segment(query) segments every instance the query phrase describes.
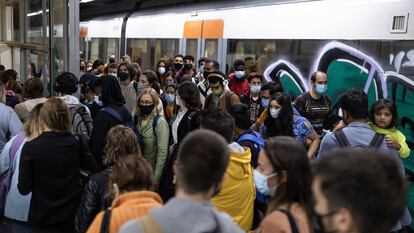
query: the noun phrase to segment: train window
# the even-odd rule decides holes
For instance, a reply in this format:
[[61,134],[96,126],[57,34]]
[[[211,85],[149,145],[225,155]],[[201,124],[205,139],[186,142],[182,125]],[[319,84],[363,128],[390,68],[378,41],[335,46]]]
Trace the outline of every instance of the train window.
[[205,42],[204,57],[206,57],[210,59],[217,60],[218,58],[218,40],[216,39],[206,39]]
[[231,71],[233,64],[236,59],[244,59],[248,63],[247,68],[249,70],[255,70],[261,72],[274,60],[278,51],[278,43],[274,40],[241,40],[233,39],[228,41],[228,49],[227,53],[226,62],[227,72]]
[[26,40],[27,42],[36,43],[43,43],[43,15],[42,0],[28,0],[26,1],[27,5],[27,25],[28,29],[26,32]]
[[119,39],[115,38],[92,38],[91,43],[91,60],[102,59],[104,63],[108,62],[108,60],[110,55],[117,55],[118,53]]
[[151,68],[150,64],[149,43],[150,41],[147,39],[127,39],[127,54],[131,56],[132,62],[136,62],[141,65],[142,70]]
[[184,55],[191,55],[195,57],[196,58],[198,54],[198,39],[187,39],[186,44],[186,54]]
[[177,39],[156,39],[155,44],[155,58],[153,64],[151,64],[151,67],[154,67],[157,62],[161,59],[168,60],[173,58],[175,54],[179,53],[179,40]]

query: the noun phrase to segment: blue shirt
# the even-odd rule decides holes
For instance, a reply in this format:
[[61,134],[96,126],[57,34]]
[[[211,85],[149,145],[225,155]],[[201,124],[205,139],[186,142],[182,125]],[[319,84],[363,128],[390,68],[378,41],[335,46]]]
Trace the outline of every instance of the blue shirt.
[[311,124],[306,118],[296,115],[295,116],[296,119],[294,119],[292,127],[294,135],[295,138],[298,143],[303,144],[305,138],[309,138],[312,134],[313,130],[313,128]]

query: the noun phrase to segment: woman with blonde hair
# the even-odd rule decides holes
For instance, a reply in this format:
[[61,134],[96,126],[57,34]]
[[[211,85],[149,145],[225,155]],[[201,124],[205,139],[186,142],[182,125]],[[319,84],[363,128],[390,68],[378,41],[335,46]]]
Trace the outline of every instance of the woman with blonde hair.
[[83,193],[81,202],[75,217],[75,232],[82,233],[86,231],[93,220],[98,213],[111,205],[112,199],[108,194],[108,187],[109,177],[113,169],[113,165],[123,160],[124,157],[130,154],[137,154],[141,156],[140,149],[137,142],[136,134],[130,129],[122,125],[117,125],[110,129],[106,137],[106,143],[103,150],[105,154],[102,159],[104,164],[107,168],[104,170],[91,176],[91,177],[87,184]]
[[147,88],[140,92],[137,99],[134,116],[134,121],[142,135],[144,147],[142,152],[145,159],[146,158],[153,168],[155,176],[155,186],[157,189],[168,154],[169,134],[169,127],[167,121],[160,114],[160,110],[154,106],[158,106],[160,100],[156,91],[151,88]]
[[95,162],[91,154],[84,153],[85,149],[81,148],[82,144],[71,132],[71,121],[68,107],[64,101],[56,97],[52,97],[45,102],[39,113],[39,121],[43,132],[36,138],[25,144],[22,150],[19,167],[18,190],[23,196],[32,193],[28,217],[28,222],[33,230],[45,230],[59,232],[72,232],[73,224],[73,220],[79,202],[81,191],[79,174],[81,169],[88,171],[94,172],[96,168]]
[[[156,193],[152,191],[153,179],[153,174],[152,169],[148,162],[138,154],[133,154],[127,156],[115,164],[110,179],[109,186],[110,194],[113,195],[115,200],[110,208],[99,213],[87,231],[89,233],[96,233],[103,232],[116,233],[122,225],[130,220],[146,215],[152,207],[162,207],[162,201],[160,196]],[[101,222],[106,220],[105,219],[109,220],[104,223]]]
[[[25,143],[35,138],[41,134],[42,130],[39,123],[39,116],[40,110],[43,104],[37,104],[28,115],[28,120],[24,125],[24,130],[19,133],[6,144],[0,156],[0,174],[8,173],[7,177],[10,179],[10,186],[8,192],[3,192],[5,202],[4,205],[0,207],[4,212],[4,216],[11,220],[12,220],[12,229],[18,228],[21,223],[19,222],[27,222],[31,197],[31,193],[24,195],[20,194],[17,187],[18,182],[20,158],[22,149]],[[3,205],[1,202],[0,205]]]

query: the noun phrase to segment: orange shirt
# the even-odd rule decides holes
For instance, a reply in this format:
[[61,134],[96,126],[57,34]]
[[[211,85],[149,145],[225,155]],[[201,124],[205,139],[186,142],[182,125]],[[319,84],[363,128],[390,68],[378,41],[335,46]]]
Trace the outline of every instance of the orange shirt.
[[[129,192],[121,195],[113,202],[111,209],[111,216],[109,230],[110,233],[117,233],[122,225],[129,221],[147,214],[151,208],[162,207],[162,200],[158,194],[154,192],[148,191],[137,191],[133,192]],[[87,233],[100,233],[102,221],[103,219],[104,211],[101,211],[95,218],[88,230]]]

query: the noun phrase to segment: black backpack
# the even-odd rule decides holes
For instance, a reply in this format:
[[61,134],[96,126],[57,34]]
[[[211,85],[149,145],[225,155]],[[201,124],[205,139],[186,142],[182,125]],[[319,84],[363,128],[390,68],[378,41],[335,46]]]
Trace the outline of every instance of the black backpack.
[[366,149],[371,147],[372,148],[379,148],[384,138],[384,135],[383,135],[376,133],[368,146],[362,145],[356,145],[354,146],[350,145],[350,144],[346,136],[342,130],[337,130],[339,131],[335,131],[334,134],[341,148],[350,147],[357,149],[357,148]]
[[142,140],[142,136],[138,129],[132,120],[131,116],[129,119],[125,119],[114,109],[108,106],[101,109],[101,110],[112,116],[114,118],[121,124],[128,128],[129,128],[134,132],[137,137],[138,143],[140,147],[141,151],[143,151],[143,147],[144,145]]

